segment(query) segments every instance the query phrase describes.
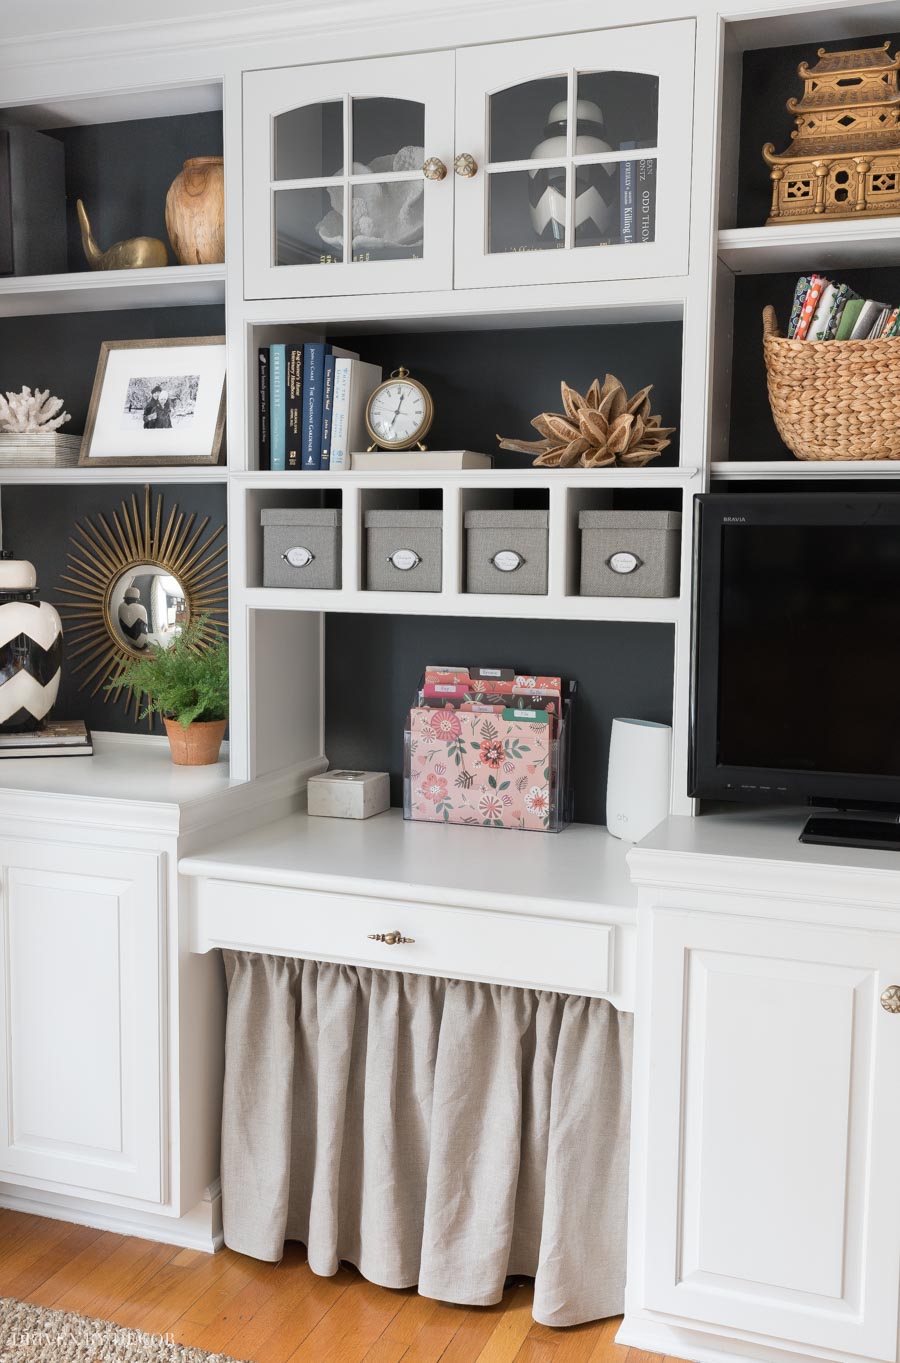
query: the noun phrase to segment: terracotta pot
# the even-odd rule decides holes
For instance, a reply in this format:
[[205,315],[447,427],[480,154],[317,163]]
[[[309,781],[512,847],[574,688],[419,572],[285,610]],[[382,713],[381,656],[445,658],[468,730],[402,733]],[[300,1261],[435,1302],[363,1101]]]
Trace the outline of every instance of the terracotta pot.
[[202,157],[186,160],[182,170],[172,183],[167,193],[165,217],[168,234],[174,252],[181,265],[223,263],[225,258],[224,208],[224,171],[222,157]]
[[164,717],[164,722],[170,745],[173,763],[180,765],[208,765],[217,762],[226,727],[227,721],[194,722],[185,728],[179,722]]

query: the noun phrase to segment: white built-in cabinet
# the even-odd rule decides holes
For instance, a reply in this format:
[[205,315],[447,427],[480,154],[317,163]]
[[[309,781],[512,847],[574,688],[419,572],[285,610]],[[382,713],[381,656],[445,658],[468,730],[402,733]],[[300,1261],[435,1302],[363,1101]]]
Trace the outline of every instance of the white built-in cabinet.
[[686,20],[403,56],[249,72],[244,75],[244,281],[246,298],[275,298],[572,282],[684,274],[687,269],[691,153],[694,22]]
[[162,1002],[162,927],[161,854],[151,852],[79,846],[67,842],[1,839],[0,846],[2,885],[0,968],[0,1177],[23,1176],[49,1187],[121,1195],[156,1203],[163,1200]]
[[[890,987],[900,984],[900,928],[896,871],[877,879],[864,868],[815,866],[816,850],[799,847],[800,819],[773,828],[770,863],[757,836],[753,856],[711,856],[714,832],[669,834],[665,850],[637,849],[629,858],[639,880],[654,882],[640,891],[639,949],[644,955],[638,994],[633,1184],[635,1196],[625,1342],[696,1358],[697,1331],[830,1358],[897,1359],[900,1310],[900,1168],[896,1147],[900,1120],[900,1016]],[[725,822],[741,834],[740,818],[693,820],[704,826]],[[705,839],[705,855],[684,856],[685,844]]]

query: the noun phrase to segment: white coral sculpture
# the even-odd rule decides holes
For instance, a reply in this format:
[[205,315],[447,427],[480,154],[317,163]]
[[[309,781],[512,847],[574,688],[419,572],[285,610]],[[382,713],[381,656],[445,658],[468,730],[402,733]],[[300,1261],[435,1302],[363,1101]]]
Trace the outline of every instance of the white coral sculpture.
[[49,390],[32,390],[26,386],[18,393],[7,392],[5,398],[0,395],[0,432],[33,433],[50,433],[72,419],[69,414],[60,410],[63,406],[63,399],[51,396]]

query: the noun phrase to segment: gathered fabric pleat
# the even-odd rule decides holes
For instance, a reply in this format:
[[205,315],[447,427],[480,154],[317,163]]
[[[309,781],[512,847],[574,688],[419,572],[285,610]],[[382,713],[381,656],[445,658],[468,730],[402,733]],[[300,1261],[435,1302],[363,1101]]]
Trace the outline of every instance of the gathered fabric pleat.
[[349,1261],[370,1281],[393,1288],[414,1286],[427,1297],[473,1306],[499,1302],[507,1275],[534,1276],[534,1317],[546,1325],[567,1326],[621,1312],[624,1293],[632,1020],[606,1000],[226,950],[228,1001],[222,1156],[225,1243],[239,1252],[277,1262],[287,1239],[305,1243],[312,1271],[327,1276]]

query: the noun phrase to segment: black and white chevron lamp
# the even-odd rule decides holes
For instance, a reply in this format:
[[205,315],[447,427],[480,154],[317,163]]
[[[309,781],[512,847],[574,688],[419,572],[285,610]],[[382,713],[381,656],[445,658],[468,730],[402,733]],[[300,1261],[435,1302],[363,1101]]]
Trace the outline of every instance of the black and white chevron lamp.
[[[532,159],[555,160],[562,164],[529,171],[529,205],[534,232],[543,243],[564,242],[566,230],[566,166],[568,153],[568,105],[564,100],[551,108],[542,141],[531,152]],[[584,245],[607,241],[614,226],[614,213],[618,200],[618,165],[598,163],[581,166],[575,171],[574,218],[575,244]],[[575,106],[576,127],[575,152],[580,155],[610,152],[613,148],[603,139],[604,119],[600,107],[592,101],[577,100]]]
[[59,688],[62,651],[62,627],[59,615],[53,606],[38,599],[35,568],[30,562],[14,559],[8,550],[0,553],[0,731],[27,731],[39,729],[52,710]]

